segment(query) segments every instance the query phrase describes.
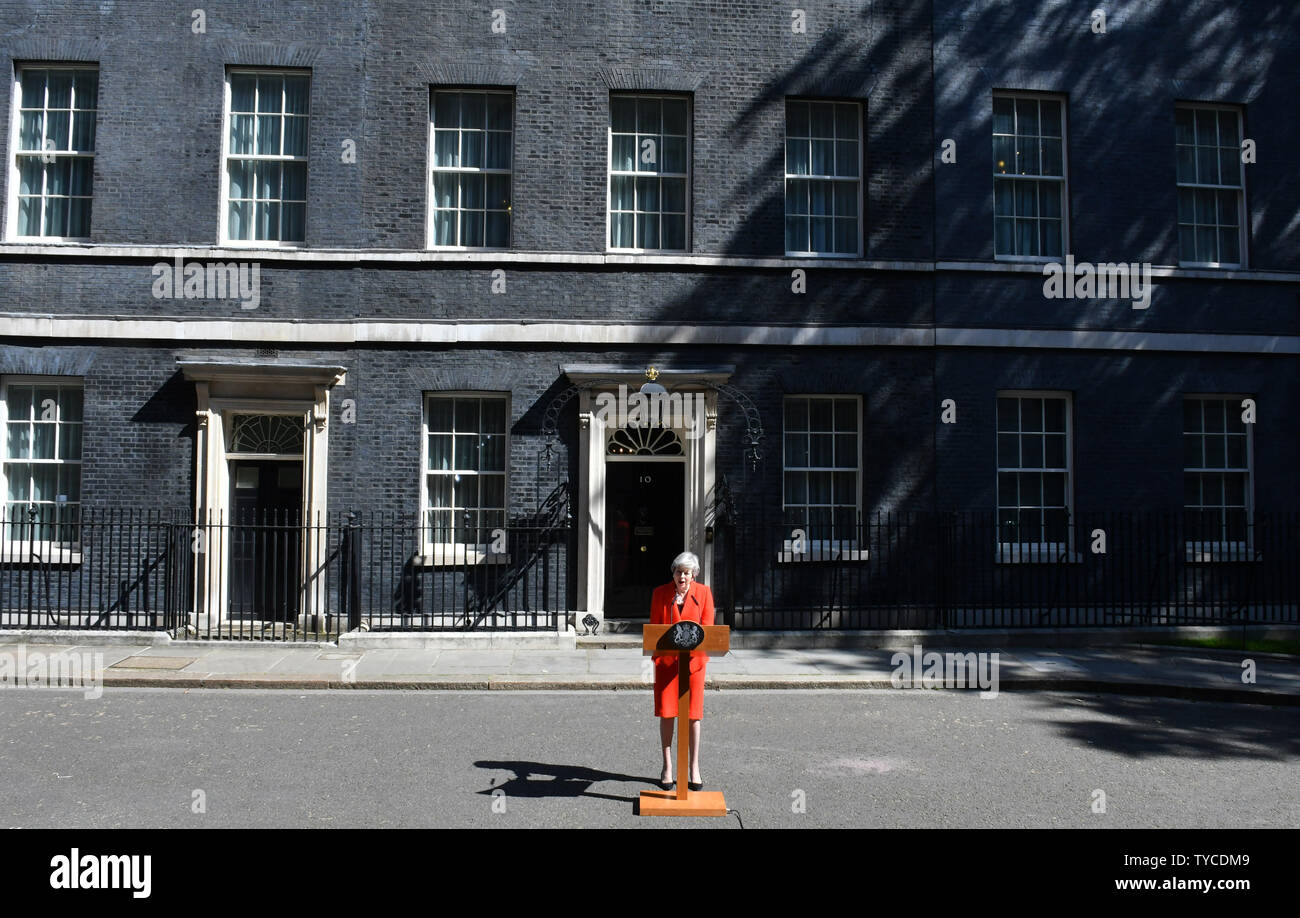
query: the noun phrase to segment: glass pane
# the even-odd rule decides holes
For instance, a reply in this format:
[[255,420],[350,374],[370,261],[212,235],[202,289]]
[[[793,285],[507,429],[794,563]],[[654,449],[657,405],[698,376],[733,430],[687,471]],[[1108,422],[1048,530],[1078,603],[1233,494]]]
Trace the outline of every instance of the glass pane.
[[807,502],[807,472],[786,472],[784,478],[785,483],[784,502],[788,504],[802,504]]
[[830,504],[832,495],[832,475],[828,472],[808,472],[809,503],[818,504]]
[[50,236],[61,236],[65,235],[67,225],[68,209],[66,198],[53,198],[45,200],[45,219],[42,234]]
[[858,204],[857,197],[858,187],[857,183],[838,182],[833,185],[833,203],[835,215],[856,217],[858,212]]
[[1038,473],[1022,473],[1018,474],[1020,494],[1020,506],[1025,507],[1037,507],[1042,505],[1042,475]]
[[485,215],[483,211],[461,211],[458,215],[460,227],[460,245],[478,247],[485,245]]
[[306,201],[306,185],[307,163],[284,163],[282,167],[282,198],[287,201]]
[[444,434],[431,434],[429,438],[429,470],[447,470],[451,468],[452,436]]
[[996,254],[1014,254],[1014,220],[1010,218],[1000,218],[995,221],[995,248]]
[[[483,507],[494,508],[504,508],[504,484],[505,480],[503,475],[482,475],[480,479],[481,490],[480,495],[480,502]],[[499,520],[497,516],[484,514],[484,519]],[[487,525],[500,525],[499,522]]]
[[659,100],[653,99],[638,99],[637,104],[637,131],[641,134],[659,134],[661,130],[661,106]]
[[510,175],[487,175],[485,179],[485,208],[496,210],[505,210],[510,207],[511,202],[510,185]]
[[808,141],[803,139],[789,139],[786,143],[786,170],[788,174],[801,175],[806,175],[810,173],[810,155]]
[[69,149],[71,115],[70,111],[51,111],[47,113],[46,130],[44,148],[61,151]]
[[857,434],[836,434],[835,439],[835,465],[842,467],[856,467],[858,462],[857,449]]
[[858,125],[857,106],[853,104],[836,104],[836,138],[844,138],[856,141],[858,137]]
[[1019,399],[1012,397],[999,397],[997,401],[997,430],[1002,431],[1014,432],[1019,430]]
[[1000,468],[1015,468],[1020,467],[1019,448],[1019,437],[1014,434],[999,434],[997,438],[998,450],[997,460]]
[[859,150],[857,141],[842,141],[836,143],[836,175],[846,177],[857,177],[859,173]]
[[1017,164],[1017,171],[1024,175],[1041,175],[1039,141],[1035,139],[1017,139],[1017,146],[1018,157]]
[[687,133],[687,105],[685,100],[664,100],[662,107],[663,121],[663,126],[662,130],[664,134],[677,135],[684,137]]
[[1035,135],[1039,134],[1038,115],[1038,101],[1034,99],[1017,99],[1015,103],[1017,120],[1017,134],[1021,136],[1030,135]]
[[61,425],[58,440],[59,458],[67,460],[81,460],[81,440],[82,426],[79,424]]
[[428,427],[431,432],[449,432],[453,430],[453,400],[446,398],[431,398],[428,403]]
[[265,200],[278,199],[280,195],[281,164],[277,162],[254,162],[254,189],[256,198]]
[[305,241],[305,203],[287,203],[281,206],[281,228],[280,237],[281,241],[300,242]]
[[809,411],[809,401],[804,398],[785,399],[784,406],[784,425],[787,431],[808,431]]
[[279,241],[280,236],[280,207],[278,203],[258,203],[254,205],[256,239],[273,240]]
[[483,209],[485,200],[485,175],[461,175],[461,199],[460,206],[464,209]]
[[1014,103],[1012,99],[1002,97],[998,97],[993,99],[993,133],[998,134],[1004,134],[1009,135],[1014,133]]
[[512,119],[513,99],[509,94],[493,93],[486,96],[487,116],[486,126],[489,130],[509,132],[512,128]]
[[453,168],[460,165],[459,154],[459,136],[456,130],[436,130],[434,145],[434,166],[442,168]]
[[1197,147],[1196,151],[1197,159],[1197,182],[1204,184],[1219,184],[1218,159],[1216,150],[1212,148]]
[[636,209],[640,211],[656,211],[660,210],[659,201],[659,180],[654,178],[638,178],[635,180],[636,186]]
[[482,470],[504,471],[505,439],[504,434],[481,434],[479,440],[479,459]]
[[47,107],[51,109],[66,109],[71,108],[73,75],[71,71],[63,70],[49,70],[48,84]]
[[815,139],[811,142],[811,157],[810,168],[813,175],[834,175],[834,141]]
[[510,217],[509,213],[493,212],[489,211],[485,216],[485,245],[491,247],[504,248],[509,246],[509,223]]
[[810,137],[834,139],[834,105],[830,103],[816,102],[810,104]]
[[634,248],[634,215],[630,213],[611,215],[610,226],[611,235],[610,244],[612,248]]
[[11,459],[24,459],[31,458],[31,425],[25,422],[15,423],[7,424],[8,429],[6,439],[7,447],[6,458]]
[[1221,263],[1230,264],[1240,262],[1239,243],[1239,232],[1235,229],[1222,229],[1218,230],[1219,242],[1218,258]]
[[635,179],[630,176],[616,176],[611,176],[610,185],[610,204],[611,210],[622,211],[630,211],[634,209],[634,186]]
[[228,163],[229,189],[229,195],[231,199],[252,198],[252,165],[250,161],[234,159]]
[[786,250],[792,252],[804,252],[809,251],[809,222],[807,217],[790,215],[786,219]]
[[483,130],[486,125],[486,98],[484,94],[476,93],[464,93],[461,97],[461,125],[463,129]]
[[1220,172],[1219,172],[1221,184],[1232,186],[1240,186],[1240,155],[1236,149],[1220,149],[1219,154]]
[[7,406],[8,410],[8,417],[10,421],[20,420],[28,420],[32,418],[33,404],[33,389],[28,386],[11,386],[8,390]]
[[1196,183],[1196,168],[1195,149],[1190,146],[1178,146],[1177,151],[1177,181],[1181,183]]
[[1014,137],[994,137],[993,149],[994,174],[1001,174],[1014,173],[1016,169],[1015,146]]
[[1042,155],[1042,174],[1047,175],[1053,175],[1058,176],[1063,175],[1063,165],[1061,141],[1055,140],[1046,140],[1041,143]]
[[832,499],[834,503],[844,505],[856,506],[857,500],[857,476],[855,472],[838,472],[833,474],[832,479],[833,492]]
[[489,132],[486,136],[485,167],[492,169],[509,169],[511,164],[511,134],[506,132]]
[[279,76],[262,76],[257,78],[257,112],[262,113],[278,113],[283,111],[283,98],[282,100],[284,78]]
[[1202,224],[1212,224],[1216,222],[1216,210],[1214,193],[1206,190],[1194,190],[1195,222]]
[[468,168],[482,168],[484,163],[484,147],[485,135],[481,132],[461,132],[461,166]]
[[[31,466],[27,464],[16,464],[6,466],[7,488],[7,499],[13,501],[24,501],[30,499],[31,471]],[[26,519],[24,514],[20,519]]]
[[1217,216],[1217,221],[1221,226],[1234,227],[1238,226],[1238,193],[1230,191],[1221,191],[1216,193],[1218,203]]
[[686,208],[686,179],[663,179],[661,185],[661,192],[663,196],[663,204],[662,209],[667,212],[684,213]]
[[1202,438],[1198,436],[1184,436],[1184,468],[1198,468],[1203,467],[1203,459]]
[[1045,424],[1043,428],[1047,431],[1064,433],[1066,429],[1065,422],[1065,400],[1058,398],[1044,399]]
[[611,168],[616,171],[634,171],[636,164],[636,135],[615,135],[612,139],[611,162]]
[[480,403],[478,399],[472,398],[456,398],[455,403],[455,430],[460,433],[479,432],[480,414]]
[[1021,468],[1042,468],[1044,464],[1044,438],[1040,435],[1022,435],[1020,444],[1021,448]]
[[285,119],[284,155],[293,156],[307,156],[307,133],[308,119],[304,117],[289,117]]
[[95,112],[79,112],[74,114],[73,134],[71,148],[79,152],[93,152],[95,139]]
[[476,508],[478,504],[478,481],[477,476],[466,475],[460,476],[452,476],[453,500],[453,506],[459,508]]
[[1175,136],[1177,144],[1193,144],[1195,140],[1194,131],[1194,121],[1192,109],[1178,108],[1175,114]]
[[1014,473],[998,473],[997,478],[997,502],[1000,507],[1015,507],[1019,505],[1018,475]]
[[1023,398],[1021,402],[1021,429],[1025,431],[1043,431],[1043,400],[1038,398]]
[[1196,144],[1201,145],[1207,145],[1212,146],[1217,144],[1217,116],[1214,111],[1203,109],[1194,110],[1196,134]]
[[1016,254],[1036,256],[1040,254],[1038,242],[1037,227],[1035,222],[1031,220],[1017,220],[1015,229],[1016,235]]
[[807,435],[801,432],[787,433],[785,437],[785,465],[790,468],[807,468],[809,455]]
[[814,398],[809,400],[809,420],[810,430],[817,431],[830,431],[834,430],[833,401],[827,398]]
[[1196,247],[1199,260],[1207,262],[1219,262],[1217,251],[1217,231],[1212,228],[1196,228]]
[[787,101],[787,108],[786,128],[788,137],[807,137],[809,132],[809,103],[801,101]]
[[1044,506],[1055,507],[1063,507],[1065,503],[1065,476],[1061,474],[1044,474],[1043,479],[1043,493],[1042,497]]
[[45,90],[45,83],[49,71],[36,69],[24,69],[22,76],[22,96],[21,107],[26,108],[40,108],[44,106]]
[[1014,188],[1015,204],[1015,211],[1018,216],[1036,216],[1038,212],[1037,203],[1037,183],[1033,182],[1018,181],[1010,183]]
[[1045,437],[1045,452],[1044,463],[1047,468],[1061,469],[1066,467],[1066,437],[1062,435],[1050,435]]
[[665,249],[682,250],[686,249],[686,231],[684,215],[666,215],[661,218],[661,247]]
[[69,201],[67,235],[71,237],[88,237],[90,233],[90,226],[91,198],[74,198]]
[[309,100],[309,79],[304,76],[290,76],[284,78],[285,104],[285,111],[289,113],[304,115],[308,114]]
[[231,96],[231,112],[254,112],[254,107],[256,84],[256,77],[248,74],[232,74],[230,78]]
[[229,145],[231,155],[253,154],[254,116],[235,114],[231,116]]
[[1221,436],[1209,436],[1204,438],[1205,454],[1205,468],[1223,468],[1226,464],[1226,448],[1225,439]]
[[812,215],[831,215],[833,206],[833,195],[834,183],[827,181],[808,182],[809,192],[809,210]]
[[69,160],[70,183],[69,193],[75,196],[91,196],[93,189],[93,159],[77,157]]
[[833,252],[837,254],[857,254],[857,218],[835,218],[834,226]]
[[636,217],[637,221],[637,248],[655,249],[660,247],[659,224],[659,214],[652,214],[638,213]]
[[277,115],[258,115],[257,120],[257,134],[255,148],[257,153],[263,155],[277,155],[281,153],[281,127],[282,119]]
[[665,137],[663,140],[661,169],[665,172],[682,173],[686,172],[686,142],[684,138]]
[[247,240],[252,238],[252,205],[248,202],[231,202],[229,208],[227,232],[230,239]]
[[1045,100],[1040,103],[1041,124],[1040,133],[1046,137],[1062,137],[1062,104],[1057,101],[1049,101]]
[[38,501],[54,501],[57,493],[58,471],[57,465],[49,464],[38,464],[32,466],[32,488],[31,499]]
[[454,129],[459,126],[460,110],[460,93],[438,91],[434,95],[433,117],[435,129]]
[[1198,260],[1196,255],[1195,244],[1195,234],[1192,228],[1187,226],[1179,226],[1179,257],[1181,262],[1194,262]]
[[43,148],[42,142],[43,134],[44,114],[38,110],[34,112],[23,112],[21,116],[19,142],[19,149],[26,150],[39,150]]
[[792,179],[787,181],[786,212],[790,214],[808,214],[808,201],[810,181]]
[[613,96],[611,100],[611,128],[614,132],[629,133],[634,133],[636,129],[636,104],[635,100],[622,96]]
[[835,430],[857,432],[857,406],[855,400],[845,399],[835,399],[834,404],[834,420]]

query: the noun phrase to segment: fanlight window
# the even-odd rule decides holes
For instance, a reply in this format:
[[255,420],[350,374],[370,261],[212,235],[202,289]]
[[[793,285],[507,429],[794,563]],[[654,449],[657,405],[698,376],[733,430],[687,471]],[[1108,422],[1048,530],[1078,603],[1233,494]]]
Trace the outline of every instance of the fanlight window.
[[236,415],[233,420],[231,453],[285,454],[302,455],[304,443],[304,419],[300,416],[274,415]]
[[610,436],[607,448],[608,455],[680,456],[684,454],[681,438],[678,434],[666,427],[628,427],[615,430]]

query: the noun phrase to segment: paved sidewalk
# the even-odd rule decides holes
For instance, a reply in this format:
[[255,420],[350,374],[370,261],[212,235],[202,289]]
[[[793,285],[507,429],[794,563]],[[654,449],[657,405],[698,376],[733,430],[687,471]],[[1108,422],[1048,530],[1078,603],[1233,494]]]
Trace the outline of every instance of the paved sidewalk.
[[[139,645],[116,643],[39,643],[0,643],[0,684],[14,685],[14,673],[34,672],[34,655],[76,654],[88,669],[98,660],[104,688],[127,686],[213,688],[353,689],[623,690],[648,691],[651,664],[635,647],[579,647],[573,650],[501,649],[473,650],[340,649],[329,644],[241,643],[182,641]],[[1036,647],[948,647],[926,643],[923,653],[971,653],[969,677],[945,688],[1007,691],[1058,690],[1136,694],[1281,705],[1300,705],[1300,657],[1274,654],[1137,645],[1059,649]],[[895,663],[895,651],[882,649],[787,648],[739,649],[710,661],[708,687],[713,690],[760,689],[894,689],[894,675],[906,675]],[[933,661],[921,656],[914,683],[920,687]],[[1247,659],[1254,662],[1254,683],[1242,681]],[[906,651],[909,669],[918,662]]]

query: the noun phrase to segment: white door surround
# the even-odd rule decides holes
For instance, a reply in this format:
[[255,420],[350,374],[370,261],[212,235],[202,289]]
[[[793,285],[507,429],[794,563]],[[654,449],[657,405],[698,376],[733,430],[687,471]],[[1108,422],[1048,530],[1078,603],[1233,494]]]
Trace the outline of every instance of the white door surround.
[[[562,371],[580,390],[578,412],[578,480],[576,484],[578,536],[577,620],[589,614],[604,622],[605,564],[606,463],[624,461],[679,462],[685,464],[685,549],[699,555],[701,563],[700,582],[712,583],[713,546],[706,536],[712,533],[716,459],[717,393],[715,386],[728,380],[735,368],[678,369],[589,366],[565,366]],[[672,393],[695,398],[702,393],[706,412],[692,436],[679,422],[671,428],[680,436],[684,454],[679,456],[609,455],[608,446],[615,421],[597,406],[602,392],[617,396],[619,384],[627,386],[625,392],[637,392],[648,378]]]
[[[230,510],[230,436],[232,416],[239,414],[281,415],[301,417],[305,430],[303,445],[302,520],[313,527],[303,534],[303,574],[316,570],[327,554],[327,492],[329,389],[345,381],[345,367],[248,360],[221,363],[182,359],[177,361],[186,379],[194,382],[196,391],[195,486],[196,554],[202,549],[195,579],[195,613],[204,614],[210,627],[227,618],[230,540],[223,537]],[[307,623],[327,609],[322,578],[317,578],[299,605],[299,623]]]

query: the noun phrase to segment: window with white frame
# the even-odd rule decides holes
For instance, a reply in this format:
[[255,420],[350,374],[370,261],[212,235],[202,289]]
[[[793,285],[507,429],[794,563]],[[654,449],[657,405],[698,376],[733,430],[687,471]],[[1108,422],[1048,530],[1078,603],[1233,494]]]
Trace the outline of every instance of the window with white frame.
[[1071,452],[1070,402],[1068,395],[1053,393],[998,393],[996,406],[997,444],[997,506],[999,543],[1064,545],[1069,542],[1068,533],[1071,504]]
[[1221,545],[1247,541],[1251,509],[1251,426],[1243,421],[1242,396],[1186,396],[1183,402],[1184,502],[1188,541]]
[[492,530],[506,527],[506,475],[508,399],[503,395],[455,394],[428,394],[425,406],[424,517],[425,545],[484,545],[492,542]]
[[861,250],[861,105],[857,103],[789,99],[786,104],[785,194],[786,252],[791,255],[858,255]]
[[613,94],[610,98],[609,160],[609,248],[642,251],[687,251],[689,244],[690,104],[684,96]]
[[431,105],[431,128],[432,136],[429,239],[435,247],[506,248],[510,240],[513,122],[513,93],[504,91],[471,91],[433,90]]
[[90,67],[23,66],[18,69],[16,91],[18,103],[17,135],[11,187],[16,189],[16,198],[12,203],[11,237],[42,237],[60,239],[89,239],[90,233],[97,106],[98,71]]
[[1062,258],[1066,247],[1066,183],[1064,103],[1061,99],[1028,94],[996,93],[993,98],[993,152],[995,220],[995,253],[996,257]]
[[1241,111],[1234,108],[1198,105],[1178,105],[1175,115],[1178,200],[1179,257],[1180,264],[1217,267],[1244,264],[1244,167],[1241,160]]
[[783,438],[784,462],[783,504],[786,526],[803,529],[811,542],[856,540],[859,515],[861,466],[860,433],[861,399],[857,396],[790,395],[785,397]]
[[225,242],[304,243],[307,188],[310,77],[304,73],[233,70],[228,73],[224,228]]
[[83,386],[79,380],[48,378],[8,377],[0,386],[0,411],[4,424],[4,452],[0,470],[4,491],[5,541],[75,543],[80,515]]

